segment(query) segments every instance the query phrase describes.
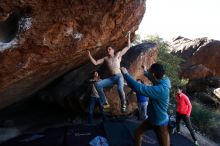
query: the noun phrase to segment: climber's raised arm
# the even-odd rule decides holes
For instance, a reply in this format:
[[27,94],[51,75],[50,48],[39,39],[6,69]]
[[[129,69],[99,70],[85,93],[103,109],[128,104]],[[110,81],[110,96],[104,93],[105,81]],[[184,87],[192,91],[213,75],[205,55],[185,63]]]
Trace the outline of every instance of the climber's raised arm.
[[131,45],[130,40],[130,30],[128,33],[128,46],[127,46],[117,53],[118,57],[122,57],[130,48]]
[[88,54],[88,55],[91,61],[94,65],[98,65],[103,63],[104,62],[104,58],[100,59],[96,61],[92,56],[89,50],[88,52],[87,50]]

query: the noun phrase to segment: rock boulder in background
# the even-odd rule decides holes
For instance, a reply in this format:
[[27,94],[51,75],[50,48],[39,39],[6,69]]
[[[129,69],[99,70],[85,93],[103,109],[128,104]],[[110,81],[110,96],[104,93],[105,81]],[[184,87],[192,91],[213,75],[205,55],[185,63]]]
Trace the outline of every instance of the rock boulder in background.
[[200,38],[193,40],[181,37],[178,37],[171,43],[172,53],[179,56],[184,59],[183,63],[181,65],[182,70],[180,74],[182,77],[190,79],[190,80],[195,79],[213,76],[220,76],[220,64],[217,62],[220,62],[220,41],[214,40],[209,40],[206,38]]
[[171,42],[170,46],[173,54],[177,55],[183,59],[183,62],[180,64],[181,68],[180,75],[182,78],[186,78],[190,80],[189,81],[186,87],[187,87],[187,92],[197,98],[201,101],[206,104],[211,103],[215,103],[216,107],[220,104],[220,102],[218,98],[213,94],[213,90],[220,87],[219,81],[220,73],[220,41],[214,40],[210,40],[207,38],[200,38],[193,40],[188,39],[183,37],[178,37]]

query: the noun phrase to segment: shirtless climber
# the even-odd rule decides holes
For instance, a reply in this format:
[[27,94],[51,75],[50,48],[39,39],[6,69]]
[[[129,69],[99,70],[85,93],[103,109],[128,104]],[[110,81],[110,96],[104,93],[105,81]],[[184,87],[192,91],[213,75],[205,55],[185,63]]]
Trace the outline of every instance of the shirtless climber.
[[114,50],[111,46],[107,47],[107,56],[98,60],[95,60],[92,56],[90,52],[91,51],[88,51],[88,55],[92,63],[95,65],[103,64],[105,61],[110,72],[111,76],[98,82],[97,82],[96,86],[98,93],[102,100],[104,104],[105,105],[109,105],[104,92],[102,88],[111,87],[115,84],[117,84],[117,88],[121,102],[121,111],[124,112],[126,111],[126,100],[124,90],[124,79],[120,69],[120,63],[123,55],[129,50],[130,46],[130,32],[128,32],[128,46],[123,49],[115,54]]

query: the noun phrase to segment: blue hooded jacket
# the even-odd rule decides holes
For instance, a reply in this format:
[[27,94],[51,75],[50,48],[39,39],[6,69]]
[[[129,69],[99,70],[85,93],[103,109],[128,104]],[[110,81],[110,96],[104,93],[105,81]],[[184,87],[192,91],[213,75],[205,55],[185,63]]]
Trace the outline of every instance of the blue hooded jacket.
[[[169,101],[170,91],[171,85],[170,81],[168,77],[164,77],[160,80],[155,83],[151,86],[142,84],[138,82],[134,79],[132,77],[129,73],[125,73],[127,74],[124,74],[124,78],[127,82],[127,83],[134,91],[139,93],[145,96],[149,97],[148,112],[148,120],[152,123],[150,124],[156,125],[158,126],[167,124],[169,119],[168,116],[167,109],[168,111]],[[147,76],[147,74],[145,71],[145,75]]]

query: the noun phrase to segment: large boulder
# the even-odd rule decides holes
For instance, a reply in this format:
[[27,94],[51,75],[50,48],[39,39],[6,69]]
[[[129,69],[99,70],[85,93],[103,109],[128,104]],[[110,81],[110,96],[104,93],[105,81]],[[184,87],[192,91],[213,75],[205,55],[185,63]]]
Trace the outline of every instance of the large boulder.
[[206,77],[212,77],[213,75],[212,71],[208,68],[205,66],[201,64],[195,64],[197,65],[193,65],[189,67],[186,69],[182,70],[180,75],[181,75],[182,78],[186,78],[191,80],[191,79],[195,80],[196,79],[200,79]]
[[220,66],[218,62],[220,62],[220,41],[214,40],[209,40],[206,38],[200,38],[193,40],[187,39],[182,37],[178,37],[171,43],[172,53],[177,55],[183,58],[184,60],[182,64],[181,63],[182,72],[179,74],[181,75],[185,78],[187,78],[191,80],[194,79],[203,78],[213,76],[220,76]]
[[191,40],[187,38],[185,38],[181,36],[180,36],[176,38],[170,43],[171,51],[173,54],[177,55],[185,60],[186,60],[190,59],[200,46],[204,44],[206,41],[207,43],[207,38],[200,38],[193,40]]
[[213,93],[220,101],[220,88],[216,88],[217,89],[214,89]]
[[[88,79],[92,71],[96,70],[100,73],[102,78],[106,78],[106,74],[104,66],[96,67],[90,63],[84,65],[79,68],[67,73],[40,91],[35,95],[35,98],[41,98],[44,102],[53,103],[57,103],[65,109],[77,112],[81,109],[79,102],[80,98],[84,96],[86,89],[85,83]],[[143,75],[143,69],[141,69],[141,65],[146,65],[148,68],[152,64],[156,62],[158,51],[157,45],[152,43],[144,43],[133,47],[123,56],[122,60],[121,65],[127,68],[132,75],[136,78],[143,79],[146,83],[149,82]],[[112,87],[114,88],[109,88],[105,90],[108,100],[110,104],[110,109],[109,113],[113,115],[121,115],[120,106],[120,99],[118,95],[116,86]],[[134,111],[137,107],[137,103],[136,98],[133,94],[133,96],[129,97],[128,113]],[[125,86],[125,92],[127,93],[131,90],[129,87]],[[86,110],[87,105],[82,109]]]
[[198,99],[202,102],[207,105],[211,105],[211,107],[214,103],[215,107],[219,107],[220,103],[220,98],[217,96],[219,95],[220,79],[219,77],[208,77],[210,78],[205,78],[194,80],[188,81],[190,82],[186,85],[187,91],[187,92],[197,99]]
[[179,74],[182,78],[185,78],[189,80],[188,84],[187,85],[187,89],[188,93],[192,94],[197,98],[203,102],[207,104],[215,103],[215,105],[219,105],[219,101],[217,98],[212,92],[214,88],[219,88],[220,86],[219,82],[220,72],[220,66],[218,62],[220,62],[220,41],[214,40],[210,40],[207,38],[200,38],[193,40],[188,39],[183,37],[178,37],[172,41],[170,45],[172,51],[170,52],[184,59],[180,65],[181,66],[181,70]]
[[195,80],[191,80],[186,86],[187,87],[187,91],[190,93],[197,92],[207,91],[210,88],[219,88],[220,86],[220,77],[210,77],[208,78],[204,78]]
[[84,57],[88,48],[96,57],[102,55],[106,46],[113,45],[119,48],[123,47],[127,41],[125,36],[128,31],[132,32],[133,39],[133,32],[138,28],[145,11],[145,1],[129,0],[124,1],[94,0],[85,0],[87,1],[75,0],[52,1],[46,0],[28,0],[16,1],[0,0],[0,69],[0,109],[27,97],[35,93],[65,73],[80,67],[88,62],[88,58]]
[[218,106],[220,102],[211,92],[197,92],[193,94],[193,98],[196,99],[200,99],[198,100],[204,104],[204,105],[213,106],[214,104],[215,107],[219,107]]

